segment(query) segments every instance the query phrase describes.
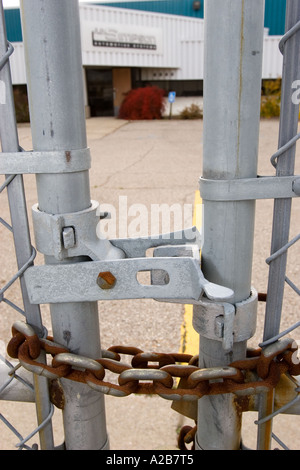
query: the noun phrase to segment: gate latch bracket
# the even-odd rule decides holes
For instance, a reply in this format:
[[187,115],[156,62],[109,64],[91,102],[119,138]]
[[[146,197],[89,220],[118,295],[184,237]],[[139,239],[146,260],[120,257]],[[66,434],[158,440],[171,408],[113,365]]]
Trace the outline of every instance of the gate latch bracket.
[[[58,263],[29,267],[24,275],[30,302],[36,304],[149,298],[161,301],[196,304],[203,295],[214,301],[229,301],[233,296],[233,290],[212,283],[205,279],[200,267],[200,259],[201,237],[196,227],[157,236],[108,240],[97,237],[97,225],[100,219],[99,203],[92,201],[89,209],[77,213],[53,215],[41,212],[36,204],[33,208],[33,216],[36,246],[38,251],[46,255],[55,257]],[[138,274],[145,271],[151,272],[151,281],[148,286],[140,283]],[[87,256],[91,260],[74,263],[61,263],[59,261],[78,256]],[[148,249],[153,249],[153,256],[147,256]]]

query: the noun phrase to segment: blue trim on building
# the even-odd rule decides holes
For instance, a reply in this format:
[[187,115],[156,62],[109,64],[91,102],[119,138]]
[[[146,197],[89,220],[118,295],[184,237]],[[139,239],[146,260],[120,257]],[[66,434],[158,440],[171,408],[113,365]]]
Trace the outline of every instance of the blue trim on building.
[[283,35],[285,31],[285,27],[286,5],[286,0],[265,0],[265,27],[269,27],[269,35]]
[[20,10],[17,8],[13,9],[5,9],[4,12],[8,40],[11,42],[23,42],[21,23]]
[[[200,18],[204,17],[204,0],[200,0],[200,10],[194,10],[193,6],[195,0],[162,0],[158,1],[152,0],[143,0],[135,2],[129,0],[125,2],[101,3],[97,5],[105,6],[154,12]],[[265,0],[265,27],[269,28],[269,35],[283,35],[285,30],[285,22],[286,0]]]
[[194,0],[162,0],[158,1],[152,0],[143,0],[135,2],[131,2],[130,0],[126,2],[100,3],[97,5],[105,6],[109,6],[119,8],[131,9],[159,13],[178,15],[199,18],[203,18],[203,0],[200,1],[200,9],[196,10],[193,8]]

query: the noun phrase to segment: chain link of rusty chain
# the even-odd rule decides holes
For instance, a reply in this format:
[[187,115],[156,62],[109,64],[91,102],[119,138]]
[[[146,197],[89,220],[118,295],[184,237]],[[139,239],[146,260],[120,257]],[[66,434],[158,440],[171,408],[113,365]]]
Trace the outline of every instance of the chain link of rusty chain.
[[[193,427],[187,425],[182,427],[179,433],[178,440],[178,447],[180,450],[195,450],[195,438],[197,430],[197,425]],[[190,449],[186,446],[191,443],[191,445]]]
[[[16,322],[12,329],[12,338],[7,346],[8,355],[19,360],[22,366],[36,374],[45,376],[52,380],[64,378],[88,384],[92,388],[102,393],[120,397],[132,394],[156,394],[171,401],[182,400],[194,401],[205,395],[212,395],[228,393],[233,393],[239,396],[245,396],[275,388],[282,374],[287,373],[293,376],[300,375],[300,365],[297,356],[297,343],[291,339],[286,338],[268,346],[262,349],[248,349],[246,358],[232,363],[228,366],[202,369],[198,367],[198,356],[178,353],[169,353],[145,352],[138,348],[125,346],[113,346],[106,350],[102,351],[102,357],[96,360],[71,353],[67,348],[55,343],[51,337],[44,339],[39,338],[31,327],[21,322]],[[53,359],[45,364],[39,362],[38,358],[42,350]],[[116,383],[105,380],[106,371],[110,371],[118,376]],[[132,357],[130,364],[121,361],[121,355]]]

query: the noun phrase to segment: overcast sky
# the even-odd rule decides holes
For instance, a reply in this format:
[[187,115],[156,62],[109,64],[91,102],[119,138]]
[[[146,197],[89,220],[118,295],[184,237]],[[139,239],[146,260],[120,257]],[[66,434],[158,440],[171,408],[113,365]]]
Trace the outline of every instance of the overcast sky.
[[[80,3],[103,3],[124,2],[128,0],[79,0]],[[19,0],[3,0],[4,9],[5,8],[14,7],[19,6],[20,3]],[[140,1],[138,0],[130,0],[133,1]],[[160,0],[155,0],[158,1],[162,1]]]

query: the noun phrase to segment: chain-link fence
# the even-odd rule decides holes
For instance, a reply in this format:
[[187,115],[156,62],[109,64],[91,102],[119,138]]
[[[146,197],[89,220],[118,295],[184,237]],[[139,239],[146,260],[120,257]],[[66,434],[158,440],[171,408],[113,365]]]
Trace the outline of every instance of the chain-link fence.
[[[300,233],[293,234],[291,239],[292,198],[274,199],[273,224],[271,247],[271,254],[266,261],[269,266],[269,279],[265,317],[264,340],[261,344],[262,347],[273,343],[300,326],[298,322],[280,334],[281,317],[285,315],[283,308],[285,284],[290,287],[298,298],[295,302],[299,304],[299,297],[300,291],[297,285],[298,279],[290,279],[287,266],[289,253],[289,263],[293,263],[292,247],[300,240]],[[299,109],[299,100],[295,99],[293,91],[297,83],[300,71],[298,58],[299,46],[299,36],[300,24],[299,20],[300,6],[297,2],[288,2],[286,13],[286,33],[280,41],[279,48],[283,56],[283,68],[279,138],[279,150],[272,156],[271,161],[276,170],[276,178],[293,177],[295,170],[296,143],[300,137],[298,131]],[[285,448],[285,444],[280,441],[275,434],[271,432],[271,418],[280,413],[280,409],[272,413],[267,411],[270,407],[270,402],[274,401],[274,396],[268,395],[262,401],[258,425],[258,442],[262,449],[268,436],[272,437]],[[292,179],[292,188],[295,195],[299,195],[299,178]],[[286,405],[287,409],[299,400],[299,385],[295,390],[296,395],[292,402]]]
[[[7,327],[12,317],[18,314],[23,316],[23,320],[31,323],[39,334],[43,334],[44,329],[39,306],[34,306],[30,304],[23,276],[28,267],[33,264],[36,255],[36,251],[31,244],[31,239],[27,211],[27,204],[24,189],[23,175],[19,172],[9,171],[1,171],[6,175],[0,189],[0,194],[2,201],[1,234],[3,238],[2,245],[6,247],[2,262],[2,273],[0,298],[3,314],[1,320],[8,323],[3,325],[4,339],[7,334]],[[27,377],[21,377],[17,371],[21,365],[13,365],[1,354],[1,397],[9,391],[7,400],[12,396],[10,390],[17,383],[22,383],[25,388],[31,395],[29,400],[35,402],[38,427],[26,437],[22,436],[17,428],[5,417],[1,413],[1,420],[19,439],[18,448],[29,448],[27,441],[40,430],[40,437],[46,432],[44,439],[49,431],[49,423],[54,406],[50,403],[47,390],[48,386],[44,379],[35,378],[29,382]],[[1,146],[3,155],[20,155],[22,151],[19,144],[14,105],[13,91],[9,63],[9,58],[13,51],[13,46],[7,41],[3,7],[1,2],[1,13],[0,17],[1,23],[0,37],[1,59],[0,67],[1,79]],[[8,204],[3,201],[6,195]],[[16,398],[20,400],[22,395]]]
[[[13,363],[7,359],[6,348],[4,339],[7,328],[2,328],[1,353],[0,357],[1,365],[1,387],[0,392],[2,396],[8,391],[5,399],[10,400],[10,396],[9,389],[14,381],[20,381],[28,390],[32,396],[31,399],[34,399],[34,389],[32,380],[28,381],[26,378],[18,376],[18,369],[20,368],[20,364]],[[6,320],[9,324],[11,320],[10,309],[22,316],[23,319],[26,320],[25,314],[22,303],[19,304],[22,306],[16,305],[17,297],[21,297],[17,293],[19,286],[15,285],[19,282],[19,278],[26,268],[26,264],[23,269],[16,272],[1,289],[1,293],[2,319],[6,318]],[[11,432],[15,434],[16,446],[22,449],[30,448],[27,443],[31,436],[22,436],[18,430],[18,424],[11,422],[9,416],[4,416],[1,412],[0,417],[1,421],[7,426],[8,432]],[[6,231],[12,232],[12,228],[2,217],[0,222]],[[5,183],[1,186],[1,194],[6,186],[12,178],[12,177],[6,179]],[[10,257],[6,255],[6,261],[8,265],[15,265],[13,259],[10,263]],[[4,269],[2,269],[2,280],[9,270],[2,265]],[[9,244],[4,243],[10,253]],[[5,193],[0,196],[5,199]],[[3,308],[6,303],[7,309]],[[7,237],[2,237],[2,241]],[[1,207],[5,206],[2,202]],[[32,433],[35,434],[36,430]],[[18,300],[23,300],[19,298]]]
[[[2,228],[1,232],[2,244],[6,249],[2,257],[2,272],[1,279],[4,284],[1,288],[0,293],[0,298],[2,309],[2,318],[1,325],[2,333],[0,357],[1,365],[1,387],[0,391],[2,399],[9,400],[14,396],[14,381],[17,381],[25,387],[23,398],[21,393],[17,400],[31,401],[35,402],[35,391],[33,381],[30,375],[25,374],[19,375],[18,371],[21,367],[20,363],[13,363],[8,360],[5,343],[6,344],[12,319],[22,318],[26,322],[26,314],[24,310],[23,300],[20,285],[20,279],[26,270],[33,262],[36,256],[36,251],[32,246],[32,255],[28,260],[20,269],[16,266],[13,233],[12,227],[8,221],[1,217],[0,220]],[[22,436],[18,430],[8,418],[0,414],[1,421],[16,435],[19,440],[16,446],[21,449],[30,449],[27,443],[46,423],[39,426],[27,436]],[[4,212],[8,215],[8,206],[6,198],[6,192],[8,186],[17,175],[7,176],[1,186],[0,191],[2,200],[1,206]],[[53,405],[51,412],[50,419],[53,412]]]

